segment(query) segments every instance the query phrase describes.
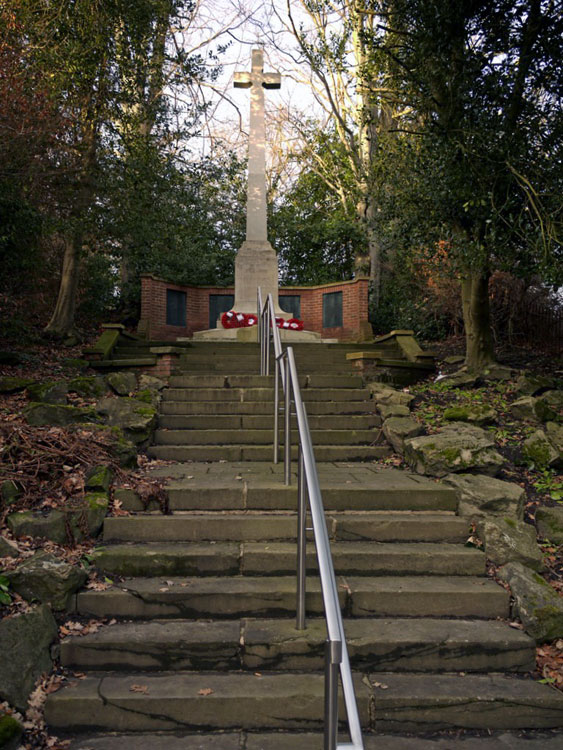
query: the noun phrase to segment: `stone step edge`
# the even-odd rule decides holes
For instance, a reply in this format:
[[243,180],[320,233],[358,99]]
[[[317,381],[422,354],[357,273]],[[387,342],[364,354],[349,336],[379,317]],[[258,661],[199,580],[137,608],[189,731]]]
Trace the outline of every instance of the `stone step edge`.
[[[324,735],[320,733],[286,731],[265,733],[247,732],[223,733],[225,732],[173,734],[166,733],[133,735],[113,733],[106,733],[102,735],[91,735],[71,742],[69,750],[122,750],[133,747],[137,750],[239,750],[243,747],[247,750],[291,750],[296,749],[323,750]],[[563,746],[563,732],[535,730],[527,731],[497,731],[487,736],[476,736],[473,731],[456,730],[452,735],[429,739],[411,736],[367,733],[363,736],[365,750],[534,750],[560,750]],[[346,735],[342,734],[339,741],[347,741]]]
[[[291,673],[219,674],[214,672],[149,674],[137,672],[120,676],[108,675],[89,676],[47,697],[45,715],[50,727],[82,730],[89,729],[114,729],[117,720],[122,729],[140,731],[154,729],[182,729],[215,727],[225,729],[320,729],[323,725],[324,676]],[[494,673],[483,675],[440,674],[432,676],[407,673],[401,674],[384,672],[353,675],[360,720],[364,728],[395,732],[421,732],[455,728],[478,729],[559,728],[563,726],[563,694],[529,679]],[[131,689],[141,684],[144,690]]]

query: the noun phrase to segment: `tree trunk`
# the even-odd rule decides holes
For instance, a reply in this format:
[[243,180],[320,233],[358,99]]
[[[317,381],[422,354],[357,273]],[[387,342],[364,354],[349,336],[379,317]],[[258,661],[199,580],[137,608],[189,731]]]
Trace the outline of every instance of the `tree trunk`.
[[471,272],[461,283],[463,312],[466,340],[466,354],[465,365],[469,371],[478,373],[487,365],[495,361],[495,357],[491,323],[488,287],[489,281],[489,272]]
[[57,301],[51,318],[44,331],[58,338],[63,338],[72,334],[74,330],[76,302],[80,268],[80,262],[84,233],[84,222],[94,194],[93,173],[96,156],[96,138],[95,127],[91,126],[85,139],[86,150],[77,188],[75,202],[70,216],[71,228],[65,240],[64,256]]

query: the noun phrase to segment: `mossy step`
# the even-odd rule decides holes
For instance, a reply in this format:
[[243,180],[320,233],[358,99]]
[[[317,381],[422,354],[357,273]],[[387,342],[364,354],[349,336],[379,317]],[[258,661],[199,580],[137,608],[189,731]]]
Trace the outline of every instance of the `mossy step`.
[[[106,517],[104,524],[104,541],[255,541],[292,540],[296,538],[296,514],[292,512],[246,510],[242,512],[231,511],[207,512],[178,512],[166,516],[158,514],[112,517]],[[429,514],[362,512],[351,513],[327,510],[326,517],[329,538],[335,541],[362,542],[418,542],[435,543],[447,541],[464,542],[469,531],[467,519]],[[477,551],[473,548],[463,547],[473,553]]]
[[[273,447],[265,445],[193,445],[189,446],[167,445],[156,445],[149,448],[148,453],[151,457],[162,460],[181,461],[266,461],[271,462],[273,458]],[[379,459],[390,455],[391,451],[388,446],[346,445],[322,445],[315,447],[314,452],[317,461],[358,461]],[[292,446],[292,460],[297,460],[298,449],[296,444]]]
[[[273,427],[269,429],[217,429],[211,429],[156,429],[153,441],[155,445],[183,446],[196,445],[215,445],[238,444],[243,442],[247,445],[273,445],[274,435]],[[326,429],[324,430],[311,430],[311,437],[314,446],[329,445],[361,445],[368,446],[372,445],[377,441],[381,443],[383,439],[377,431],[370,429]],[[284,432],[280,429],[280,443],[284,445]],[[294,444],[298,443],[298,436],[294,430],[293,439]]]
[[[115,730],[116,726],[122,731],[186,731],[190,729],[280,729],[321,730],[324,720],[324,678],[322,674],[275,673],[253,674],[169,672],[150,674],[134,672],[126,675],[102,674],[71,682],[69,686],[48,696],[45,711],[47,723],[52,729],[70,731]],[[370,673],[366,679],[357,674],[354,681],[360,720],[365,729],[419,733],[447,729],[504,729],[561,727],[563,723],[563,694],[530,680],[502,675],[435,675],[431,680],[424,674]]]
[[[226,401],[198,400],[192,401],[163,401],[160,405],[160,414],[188,415],[192,414],[203,415],[228,415],[232,414],[251,415],[270,415],[273,424],[273,400],[254,401]],[[332,401],[307,401],[307,416],[322,415],[372,414],[376,411],[374,401],[366,399],[361,401],[336,402]]]
[[[163,392],[163,401],[188,401],[192,400],[213,401],[229,401],[244,402],[269,401],[273,406],[274,396],[274,386],[268,387],[226,388],[197,388],[193,387],[169,388]],[[362,401],[369,400],[371,394],[367,389],[342,387],[344,388],[311,388],[303,389],[302,394],[303,400],[307,403],[311,401]]]
[[[308,619],[306,631],[296,631],[294,619],[243,619],[228,621],[157,620],[144,622],[120,623],[85,636],[66,638],[61,643],[61,665],[74,669],[119,670],[283,670],[322,670],[324,663],[324,644],[327,636],[324,619]],[[347,619],[345,625],[350,660],[353,667],[363,670],[437,672],[530,671],[535,665],[535,642],[523,633],[497,621],[441,620],[421,618],[397,619]]]
[[[165,580],[145,578],[128,579],[103,591],[84,591],[77,594],[77,610],[79,614],[137,619],[162,618],[231,618],[237,616],[269,617],[294,615],[295,609],[295,576],[264,577],[240,576],[236,577],[170,577]],[[373,578],[347,576],[339,579],[339,599],[344,612],[355,617],[396,617],[400,616],[506,618],[509,613],[509,595],[503,588],[489,579],[460,576],[392,576]],[[318,578],[313,578],[307,581],[307,613],[320,616],[324,611]]]
[[[248,375],[211,375],[204,377],[197,375],[172,375],[168,384],[173,388],[244,388],[273,386],[274,376]],[[324,375],[316,374],[308,375],[304,374],[299,377],[300,386],[302,389],[313,388],[363,388],[362,377],[355,375],[336,375],[328,374]]]
[[[296,543],[284,542],[244,542],[237,544],[228,541],[205,545],[200,542],[179,542],[173,543],[157,542],[135,543],[105,546],[93,555],[93,563],[105,573],[127,576],[208,575],[234,575],[267,576],[290,575],[295,571]],[[485,558],[482,552],[461,545],[432,543],[397,543],[337,541],[332,543],[331,550],[335,572],[340,575],[485,575]],[[307,548],[307,572],[313,573],[318,571],[315,549],[312,542]]]
[[[180,429],[189,430],[206,429],[211,427],[215,430],[230,430],[234,429],[255,430],[273,430],[273,419],[271,413],[262,415],[216,415],[211,422],[208,415],[199,414],[189,415],[172,415],[164,414],[159,417],[159,427],[167,429]],[[308,417],[309,426],[311,430],[326,430],[337,429],[365,430],[381,426],[381,418],[375,414],[366,414],[364,415],[313,415]],[[297,422],[296,417],[292,416],[292,429],[296,430]]]

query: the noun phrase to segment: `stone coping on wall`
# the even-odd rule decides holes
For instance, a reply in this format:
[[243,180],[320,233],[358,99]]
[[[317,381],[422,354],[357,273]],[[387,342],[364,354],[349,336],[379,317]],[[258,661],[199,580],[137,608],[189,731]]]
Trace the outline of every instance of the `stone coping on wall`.
[[[280,290],[287,291],[312,289],[311,290],[337,286],[352,285],[362,281],[370,280],[367,276],[359,276],[353,279],[306,285],[292,285],[288,286],[284,285],[279,287]],[[219,284],[181,284],[175,281],[168,280],[150,273],[140,274],[140,278],[148,278],[171,286],[183,288],[212,289],[234,290],[234,284],[223,285]]]

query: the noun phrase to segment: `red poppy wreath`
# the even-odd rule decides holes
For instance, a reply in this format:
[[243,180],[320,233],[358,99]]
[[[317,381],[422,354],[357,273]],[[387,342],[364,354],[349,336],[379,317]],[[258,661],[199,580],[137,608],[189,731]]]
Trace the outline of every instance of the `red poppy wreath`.
[[[227,329],[250,327],[256,325],[258,321],[257,315],[250,313],[248,314],[229,311],[223,313],[221,317],[222,326]],[[299,330],[303,330],[303,321],[295,318],[287,320],[279,317],[275,319],[277,327],[282,329]]]

